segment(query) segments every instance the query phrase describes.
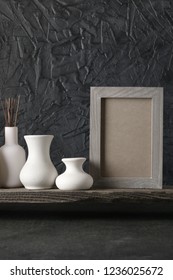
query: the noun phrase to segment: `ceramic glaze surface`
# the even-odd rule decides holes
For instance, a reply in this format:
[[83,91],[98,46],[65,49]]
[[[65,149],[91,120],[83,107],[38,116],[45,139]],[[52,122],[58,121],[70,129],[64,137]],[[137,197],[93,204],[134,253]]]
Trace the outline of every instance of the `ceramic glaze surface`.
[[27,161],[25,165],[21,171],[20,176],[21,181],[24,185],[26,189],[47,189],[52,187],[58,174],[50,158],[49,151],[50,151],[50,147],[53,137],[52,135],[34,135],[30,136],[26,136],[24,137],[26,141],[28,148],[28,157]]
[[26,157],[24,149],[19,145],[18,144],[18,128],[16,127],[5,127],[5,143],[0,149],[0,182],[2,187],[12,188],[15,187],[21,187],[22,185],[21,180],[20,182],[19,175],[21,170],[25,163],[26,159]]
[[61,160],[64,162],[66,166],[66,170],[64,173],[57,177],[56,181],[56,185],[59,189],[64,190],[75,190],[86,189],[90,189],[93,183],[93,181],[92,177],[83,170],[82,166],[86,159],[87,158],[65,158]]

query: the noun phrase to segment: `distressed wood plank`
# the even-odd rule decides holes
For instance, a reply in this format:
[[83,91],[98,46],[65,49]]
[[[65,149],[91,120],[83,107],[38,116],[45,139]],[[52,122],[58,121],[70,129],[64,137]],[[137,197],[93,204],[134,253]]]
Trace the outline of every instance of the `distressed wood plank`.
[[168,201],[173,203],[173,189],[161,189],[163,190],[155,189],[118,189],[94,190],[94,189],[83,191],[85,190],[77,191],[66,191],[66,192],[55,189],[39,191],[35,190],[36,191],[29,191],[20,187],[19,189],[0,189],[0,204],[6,203],[6,204],[10,203],[14,203],[21,204],[19,203],[36,204],[52,204],[75,203],[86,203],[84,202],[96,203],[113,204],[118,202],[127,203],[125,202],[132,203],[136,203],[138,204],[142,202],[150,203],[155,202]]

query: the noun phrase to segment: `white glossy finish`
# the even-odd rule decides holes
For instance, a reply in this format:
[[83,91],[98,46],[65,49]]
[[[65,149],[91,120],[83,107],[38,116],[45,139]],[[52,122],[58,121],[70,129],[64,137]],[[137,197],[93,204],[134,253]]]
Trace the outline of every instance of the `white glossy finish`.
[[66,169],[64,173],[58,176],[56,180],[56,186],[61,190],[75,190],[90,189],[93,183],[93,179],[90,175],[85,172],[84,171],[82,167],[84,162],[85,162],[86,158],[65,158],[61,160],[65,163],[66,167]]
[[26,161],[26,157],[24,149],[19,145],[18,144],[18,128],[16,127],[5,127],[5,143],[0,149],[0,179],[1,187],[12,188],[19,187],[23,186],[19,178],[19,176],[20,172]]
[[53,135],[28,135],[23,137],[25,138],[28,148],[28,158],[26,163],[21,171],[20,175],[20,179],[26,189],[51,189],[55,182],[55,180],[58,174],[50,158],[50,147],[53,137]]

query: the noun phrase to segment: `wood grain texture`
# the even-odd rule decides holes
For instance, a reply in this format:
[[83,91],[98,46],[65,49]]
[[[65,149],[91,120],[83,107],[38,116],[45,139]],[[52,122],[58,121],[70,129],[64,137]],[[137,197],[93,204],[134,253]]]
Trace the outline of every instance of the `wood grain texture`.
[[[106,185],[113,188],[162,188],[162,177],[163,133],[163,88],[155,87],[91,87],[90,126],[90,172],[94,179],[94,186],[98,186],[98,187]],[[101,170],[101,160],[104,158],[102,146],[104,146],[104,150],[106,150],[104,142],[106,143],[106,135],[103,137],[102,133],[106,132],[106,128],[102,129],[102,124],[107,122],[106,121],[102,111],[102,99],[110,99],[112,98],[117,101],[121,99],[128,100],[137,100],[150,99],[152,103],[151,110],[150,124],[143,124],[143,133],[146,134],[146,125],[151,126],[151,134],[150,139],[151,148],[149,157],[151,157],[151,176],[146,176],[144,175],[139,177],[124,175],[123,177],[119,175],[116,168],[114,168],[114,177],[107,176],[103,177],[103,169]],[[133,141],[131,145],[141,146],[141,135],[137,138],[132,137]],[[118,159],[119,151],[117,155],[114,148],[111,152],[109,148],[108,159],[112,157],[111,153],[112,153],[116,161],[116,154]],[[128,148],[129,150],[127,154],[127,150],[123,155],[124,149],[119,157],[124,157],[124,161],[126,160],[126,156],[130,155],[132,149]],[[115,143],[117,147],[117,141],[113,137],[119,137],[114,132],[111,140],[109,134],[109,143]],[[125,134],[128,134],[127,129],[120,136],[127,139],[126,147],[131,147]],[[121,115],[117,116],[113,113],[112,118],[123,118]],[[120,131],[120,125],[114,125],[114,130],[119,129]],[[139,163],[135,162],[134,157],[130,164],[133,162],[133,165],[139,165]],[[138,122],[139,115],[133,121]],[[126,166],[127,173],[128,175],[128,167]],[[117,165],[122,161],[117,161]],[[109,167],[110,162],[106,163]],[[119,143],[120,149],[123,149]],[[126,115],[124,118],[129,119]],[[108,119],[111,119],[110,115]],[[106,125],[110,125],[110,122]],[[106,165],[105,161],[104,166]]]
[[19,189],[11,190],[0,189],[0,204],[7,203],[18,203],[16,204],[25,203],[33,204],[35,203],[39,204],[40,203],[46,203],[44,204],[51,203],[59,204],[66,203],[79,203],[83,202],[85,203],[90,202],[95,203],[108,203],[125,202],[132,203],[151,202],[160,201],[171,201],[173,204],[173,189],[165,189],[161,190],[153,189],[115,189],[117,190],[112,189],[96,190],[66,191],[62,191],[54,189],[49,190],[37,191],[38,190],[33,191],[29,191],[20,187]]

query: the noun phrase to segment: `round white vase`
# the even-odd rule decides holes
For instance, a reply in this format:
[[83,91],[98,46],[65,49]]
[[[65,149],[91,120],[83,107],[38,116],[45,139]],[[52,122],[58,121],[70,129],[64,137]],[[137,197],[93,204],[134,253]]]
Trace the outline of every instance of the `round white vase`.
[[5,143],[0,149],[0,179],[1,187],[11,188],[20,187],[22,186],[19,176],[20,172],[26,161],[26,157],[24,149],[19,145],[18,144],[18,128],[16,127],[5,127]]
[[58,176],[56,180],[56,186],[61,190],[75,190],[90,189],[93,183],[93,179],[90,175],[85,172],[84,171],[82,167],[84,162],[85,162],[86,158],[65,158],[61,160],[65,163],[66,167],[66,169],[64,173]]
[[21,171],[20,175],[20,179],[26,189],[34,190],[35,189],[50,189],[55,184],[55,180],[58,174],[50,158],[50,147],[53,137],[53,135],[28,135],[23,137],[25,138],[28,148],[28,158],[25,165],[24,166]]

